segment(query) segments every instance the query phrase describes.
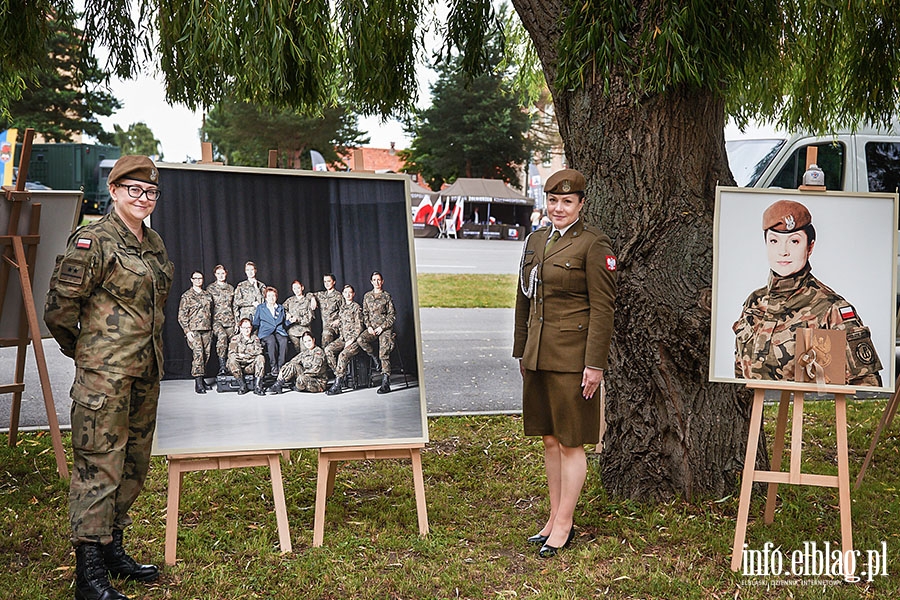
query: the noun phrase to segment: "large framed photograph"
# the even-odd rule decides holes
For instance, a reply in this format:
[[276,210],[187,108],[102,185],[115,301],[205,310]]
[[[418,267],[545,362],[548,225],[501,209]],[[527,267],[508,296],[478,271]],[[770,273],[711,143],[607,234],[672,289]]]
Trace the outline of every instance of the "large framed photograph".
[[[896,291],[898,194],[829,192],[719,187],[716,194],[710,368],[710,381],[743,383],[755,379],[781,382],[786,389],[823,383],[854,389],[893,392],[895,379],[894,354],[897,308]],[[822,332],[817,354],[812,342],[800,340],[802,352],[797,355],[797,336],[810,339],[805,329],[841,330],[840,337]],[[844,376],[837,381],[823,381],[824,368],[832,360],[845,361]]]
[[[421,347],[408,178],[398,174],[344,173],[160,163],[161,197],[151,218],[153,228],[161,234],[175,267],[174,281],[166,309],[164,336],[165,378],[162,382],[154,454],[169,454],[426,442],[428,437],[422,374]],[[348,284],[355,289],[355,302],[363,304],[364,295],[373,289],[372,274],[378,270],[395,309],[390,393],[377,393],[378,385],[359,384],[368,356],[362,350],[353,360],[356,367],[353,387],[337,395],[292,391],[261,396],[217,390],[197,395],[191,373],[192,354],[178,321],[179,299],[190,286],[194,270],[204,274],[204,288],[213,282],[217,264],[226,267],[228,283],[235,287],[246,279],[245,266],[249,260],[255,264],[257,280],[277,289],[279,305],[295,294],[297,281],[303,284],[305,294],[322,291],[326,275],[333,275],[338,293]],[[309,327],[317,344],[321,344],[323,327],[320,310],[315,310]],[[220,369],[214,340],[205,373],[213,378]],[[287,359],[300,350],[287,343]]]

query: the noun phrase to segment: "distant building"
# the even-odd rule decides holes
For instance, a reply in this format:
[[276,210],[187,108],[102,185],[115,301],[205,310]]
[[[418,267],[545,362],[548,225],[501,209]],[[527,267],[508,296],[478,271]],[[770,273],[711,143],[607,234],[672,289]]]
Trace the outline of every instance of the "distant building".
[[402,172],[405,162],[398,156],[393,141],[390,148],[378,148],[364,147],[353,149],[346,155],[342,157],[348,168],[352,171],[379,172]]

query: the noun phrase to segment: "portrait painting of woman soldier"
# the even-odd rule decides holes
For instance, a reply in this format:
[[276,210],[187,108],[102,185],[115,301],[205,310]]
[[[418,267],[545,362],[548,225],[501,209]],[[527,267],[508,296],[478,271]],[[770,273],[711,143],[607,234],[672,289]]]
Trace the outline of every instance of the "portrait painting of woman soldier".
[[842,330],[846,333],[846,378],[841,384],[881,387],[882,365],[873,343],[870,331],[852,304],[813,275],[810,260],[817,241],[811,213],[804,203],[782,198],[766,208],[762,216],[762,232],[768,260],[769,272],[766,285],[752,292],[744,303],[739,316],[732,328],[735,336],[734,357],[735,378],[794,381],[796,362],[795,351],[797,336],[804,328]]

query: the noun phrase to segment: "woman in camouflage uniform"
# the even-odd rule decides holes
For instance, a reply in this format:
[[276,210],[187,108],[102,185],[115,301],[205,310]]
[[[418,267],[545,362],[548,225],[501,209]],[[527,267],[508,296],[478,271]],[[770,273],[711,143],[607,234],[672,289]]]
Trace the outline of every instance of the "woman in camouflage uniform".
[[171,287],[174,269],[160,235],[144,224],[160,197],[158,170],[150,159],[144,156],[122,156],[108,176],[108,187],[114,210],[93,224],[80,228],[70,236],[65,254],[58,258],[46,300],[44,320],[63,353],[75,360],[75,379],[71,391],[71,414],[73,465],[69,494],[69,514],[76,557],[75,599],[115,600],[127,598],[110,585],[108,575],[148,582],[158,578],[158,567],[136,563],[123,549],[123,529],[133,522],[127,513],[143,487],[148,471],[159,393],[159,382],[163,374],[162,337],[165,304]]
[[846,330],[846,383],[850,385],[880,386],[882,366],[872,343],[870,333],[850,303],[812,275],[808,260],[814,248],[816,235],[808,209],[802,203],[780,199],[765,210],[762,221],[770,268],[769,280],[766,286],[753,292],[744,303],[740,317],[733,326],[735,337],[735,374],[736,378],[793,381],[795,370],[795,340],[798,329],[806,328]]
[[[393,327],[395,320],[395,310],[390,293],[383,290],[383,278],[380,272],[374,271],[371,277],[373,289],[364,295],[362,306],[364,323],[365,327],[359,337],[359,345],[372,359],[375,364],[380,366],[382,381],[377,393],[382,394],[390,392],[390,375],[391,371],[390,356],[394,344]],[[379,356],[377,360],[374,355],[374,344],[377,340],[379,348]]]

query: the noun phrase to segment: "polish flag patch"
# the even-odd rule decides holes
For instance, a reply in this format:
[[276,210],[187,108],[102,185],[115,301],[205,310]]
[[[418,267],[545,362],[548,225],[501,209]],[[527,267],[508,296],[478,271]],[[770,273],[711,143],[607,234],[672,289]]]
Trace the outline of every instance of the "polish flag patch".
[[606,269],[609,271],[617,271],[617,261],[616,257],[611,255],[606,255]]
[[843,320],[851,319],[856,317],[855,312],[852,306],[846,306],[839,308],[839,312]]
[[88,238],[79,238],[76,242],[75,246],[79,249],[90,249],[92,240]]

